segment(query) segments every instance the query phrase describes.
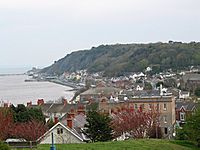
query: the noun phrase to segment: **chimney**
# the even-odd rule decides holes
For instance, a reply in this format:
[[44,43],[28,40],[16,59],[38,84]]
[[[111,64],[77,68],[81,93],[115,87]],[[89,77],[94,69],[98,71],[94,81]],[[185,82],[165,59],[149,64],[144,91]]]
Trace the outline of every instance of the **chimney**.
[[44,99],[38,99],[37,104],[38,105],[40,106],[44,104]]
[[85,114],[85,107],[82,105],[78,107],[77,113],[78,115],[81,114]]
[[160,96],[163,96],[162,84],[160,84]]
[[132,105],[130,108],[130,112],[134,112],[134,107]]
[[69,113],[67,114],[72,118],[76,117],[75,116],[75,112],[74,109],[71,109]]
[[65,106],[66,106],[68,102],[66,101],[68,100],[63,98],[62,101],[64,105]]
[[54,122],[55,124],[58,123],[58,117],[54,117]]
[[27,107],[33,106],[32,105],[32,101],[28,102],[27,103]]
[[67,126],[70,128],[72,128],[73,124],[72,120],[71,115],[68,115],[67,118]]
[[4,107],[8,108],[6,107],[8,107],[8,103],[4,103]]

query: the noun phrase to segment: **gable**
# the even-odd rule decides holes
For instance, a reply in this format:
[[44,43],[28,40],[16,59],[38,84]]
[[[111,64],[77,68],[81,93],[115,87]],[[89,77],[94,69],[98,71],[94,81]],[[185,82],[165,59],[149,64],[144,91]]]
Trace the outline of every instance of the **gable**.
[[55,125],[40,138],[37,140],[42,144],[51,144],[52,140],[52,132],[54,136],[54,143],[58,144],[69,143],[82,143],[83,141],[83,139],[76,134],[70,129],[59,122]]
[[181,112],[185,112],[186,110],[184,106],[181,106],[180,110]]

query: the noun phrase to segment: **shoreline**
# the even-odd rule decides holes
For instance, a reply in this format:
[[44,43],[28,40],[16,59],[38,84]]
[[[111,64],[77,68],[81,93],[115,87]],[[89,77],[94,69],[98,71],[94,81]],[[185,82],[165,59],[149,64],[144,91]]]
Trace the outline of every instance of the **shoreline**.
[[5,74],[1,74],[0,72],[0,76],[14,76],[18,75],[16,76],[21,75],[27,75],[24,73],[20,73],[12,74],[14,73],[10,74],[9,73]]
[[79,89],[78,86],[77,86],[73,83],[67,82],[63,82],[59,80],[50,80],[48,81],[53,83],[62,85],[72,88],[70,91],[75,91]]

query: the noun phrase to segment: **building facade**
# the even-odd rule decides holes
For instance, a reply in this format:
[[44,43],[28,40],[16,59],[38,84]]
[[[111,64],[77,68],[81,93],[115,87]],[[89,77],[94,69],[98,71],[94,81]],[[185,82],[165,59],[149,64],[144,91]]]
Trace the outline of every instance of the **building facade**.
[[175,114],[175,98],[172,96],[162,96],[158,95],[160,96],[138,96],[132,97],[125,101],[121,101],[116,103],[110,102],[105,98],[102,98],[102,99],[99,104],[99,110],[103,111],[105,113],[113,113],[118,112],[123,109],[126,108],[132,109],[135,110],[142,109],[142,111],[151,111],[155,110],[159,112],[160,115],[159,120],[159,124],[162,132],[163,138],[171,138],[174,132],[174,126],[176,121]]

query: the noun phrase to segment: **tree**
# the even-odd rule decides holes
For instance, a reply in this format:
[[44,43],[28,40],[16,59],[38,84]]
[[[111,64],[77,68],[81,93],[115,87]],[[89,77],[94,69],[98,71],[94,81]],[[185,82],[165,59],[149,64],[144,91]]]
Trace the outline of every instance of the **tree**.
[[192,117],[191,115],[187,121],[186,119],[186,123],[183,127],[183,129],[180,129],[178,133],[178,135],[179,139],[183,139],[186,140],[184,139],[191,140],[197,142],[198,147],[200,147],[200,109],[196,111],[194,115],[193,113]]
[[[142,111],[141,107],[139,110],[124,109],[123,111],[120,111],[114,115],[113,114],[112,127],[114,131],[114,136],[116,137],[120,136],[125,133],[126,134],[133,138],[141,138],[150,137],[148,136],[152,135],[152,131],[155,129],[156,131],[159,127],[159,112],[155,111],[152,108],[152,111],[146,112]],[[158,137],[157,134],[156,137]]]
[[26,107],[22,104],[20,104],[16,107],[12,105],[11,108],[11,109],[13,112],[14,121],[17,122],[27,122],[33,120],[37,120],[43,122],[45,121],[45,119],[41,109],[39,108],[32,108]]
[[22,138],[27,140],[28,141],[34,141],[36,140],[44,134],[48,129],[48,128],[43,122],[35,120],[32,120],[28,122],[16,123],[13,129],[12,130],[12,136],[16,138]]
[[85,132],[88,137],[93,141],[91,142],[104,141],[108,141],[112,139],[112,130],[110,126],[110,124],[111,120],[107,114],[102,114],[93,109],[91,111],[90,109],[88,113],[87,114],[87,119],[86,117],[87,124],[85,125],[86,129]]
[[48,128],[51,129],[55,124],[52,118],[51,117],[47,123]]
[[195,90],[195,95],[198,97],[200,97],[200,87],[197,87]]
[[152,90],[153,87],[152,87],[151,83],[147,82],[145,82],[145,85],[144,90]]
[[13,116],[11,110],[10,112],[9,108],[0,108],[0,140],[5,140],[9,137],[10,133],[10,129],[12,129],[14,124]]

